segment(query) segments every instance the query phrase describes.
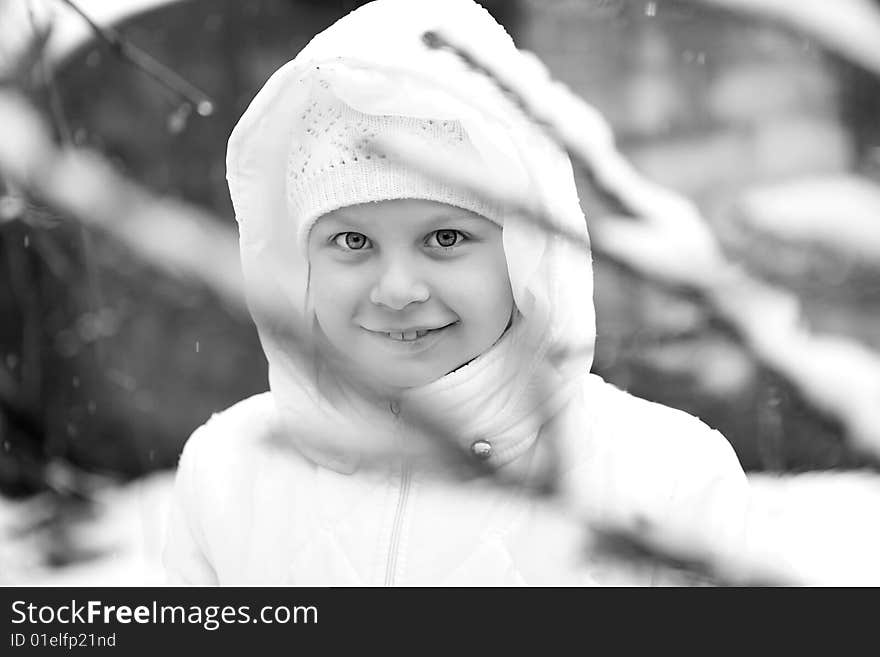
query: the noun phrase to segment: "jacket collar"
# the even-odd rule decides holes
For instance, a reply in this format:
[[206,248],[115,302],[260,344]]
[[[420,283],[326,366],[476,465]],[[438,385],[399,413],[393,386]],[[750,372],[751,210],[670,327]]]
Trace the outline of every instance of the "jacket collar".
[[[546,367],[547,359],[533,358],[535,349],[542,351],[541,344],[526,348],[527,335],[520,317],[489,351],[453,372],[427,385],[407,390],[396,400],[367,400],[343,381],[325,378],[319,403],[290,389],[284,396],[275,396],[287,438],[312,462],[341,473],[351,474],[363,466],[374,467],[407,459],[432,469],[465,464],[469,458],[491,469],[503,467],[517,459],[532,447],[543,425],[557,414],[579,388],[580,380],[565,378]],[[531,356],[524,364],[522,356],[525,352]]]

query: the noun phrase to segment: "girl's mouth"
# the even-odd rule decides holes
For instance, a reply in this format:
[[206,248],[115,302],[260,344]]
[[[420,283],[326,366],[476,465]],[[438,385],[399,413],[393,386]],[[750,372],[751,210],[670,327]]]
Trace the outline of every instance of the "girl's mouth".
[[458,323],[453,321],[452,323],[433,329],[416,329],[396,331],[369,331],[377,335],[385,338],[395,343],[409,343],[414,345],[424,343],[426,338],[432,338],[437,334],[446,329]]

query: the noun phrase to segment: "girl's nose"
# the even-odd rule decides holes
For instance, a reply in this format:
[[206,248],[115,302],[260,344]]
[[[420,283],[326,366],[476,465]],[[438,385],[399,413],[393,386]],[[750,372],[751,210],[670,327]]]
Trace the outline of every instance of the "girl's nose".
[[377,305],[382,305],[395,310],[401,310],[411,303],[427,301],[430,295],[428,287],[405,263],[392,264],[385,269],[370,291],[370,301]]

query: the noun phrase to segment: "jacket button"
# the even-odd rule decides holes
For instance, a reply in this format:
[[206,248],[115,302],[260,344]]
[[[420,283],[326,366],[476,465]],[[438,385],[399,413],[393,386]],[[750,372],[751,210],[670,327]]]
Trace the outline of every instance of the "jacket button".
[[493,450],[493,445],[489,442],[483,439],[474,441],[470,448],[472,453],[478,458],[482,460],[488,459],[491,455]]

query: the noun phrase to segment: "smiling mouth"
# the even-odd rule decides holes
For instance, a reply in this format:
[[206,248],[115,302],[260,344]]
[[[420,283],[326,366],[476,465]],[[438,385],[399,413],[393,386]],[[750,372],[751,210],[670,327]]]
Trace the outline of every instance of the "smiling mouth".
[[417,329],[405,331],[369,331],[389,338],[392,340],[403,342],[413,342],[427,335],[441,331],[452,326],[458,322],[451,322],[451,323],[441,327],[433,329]]

